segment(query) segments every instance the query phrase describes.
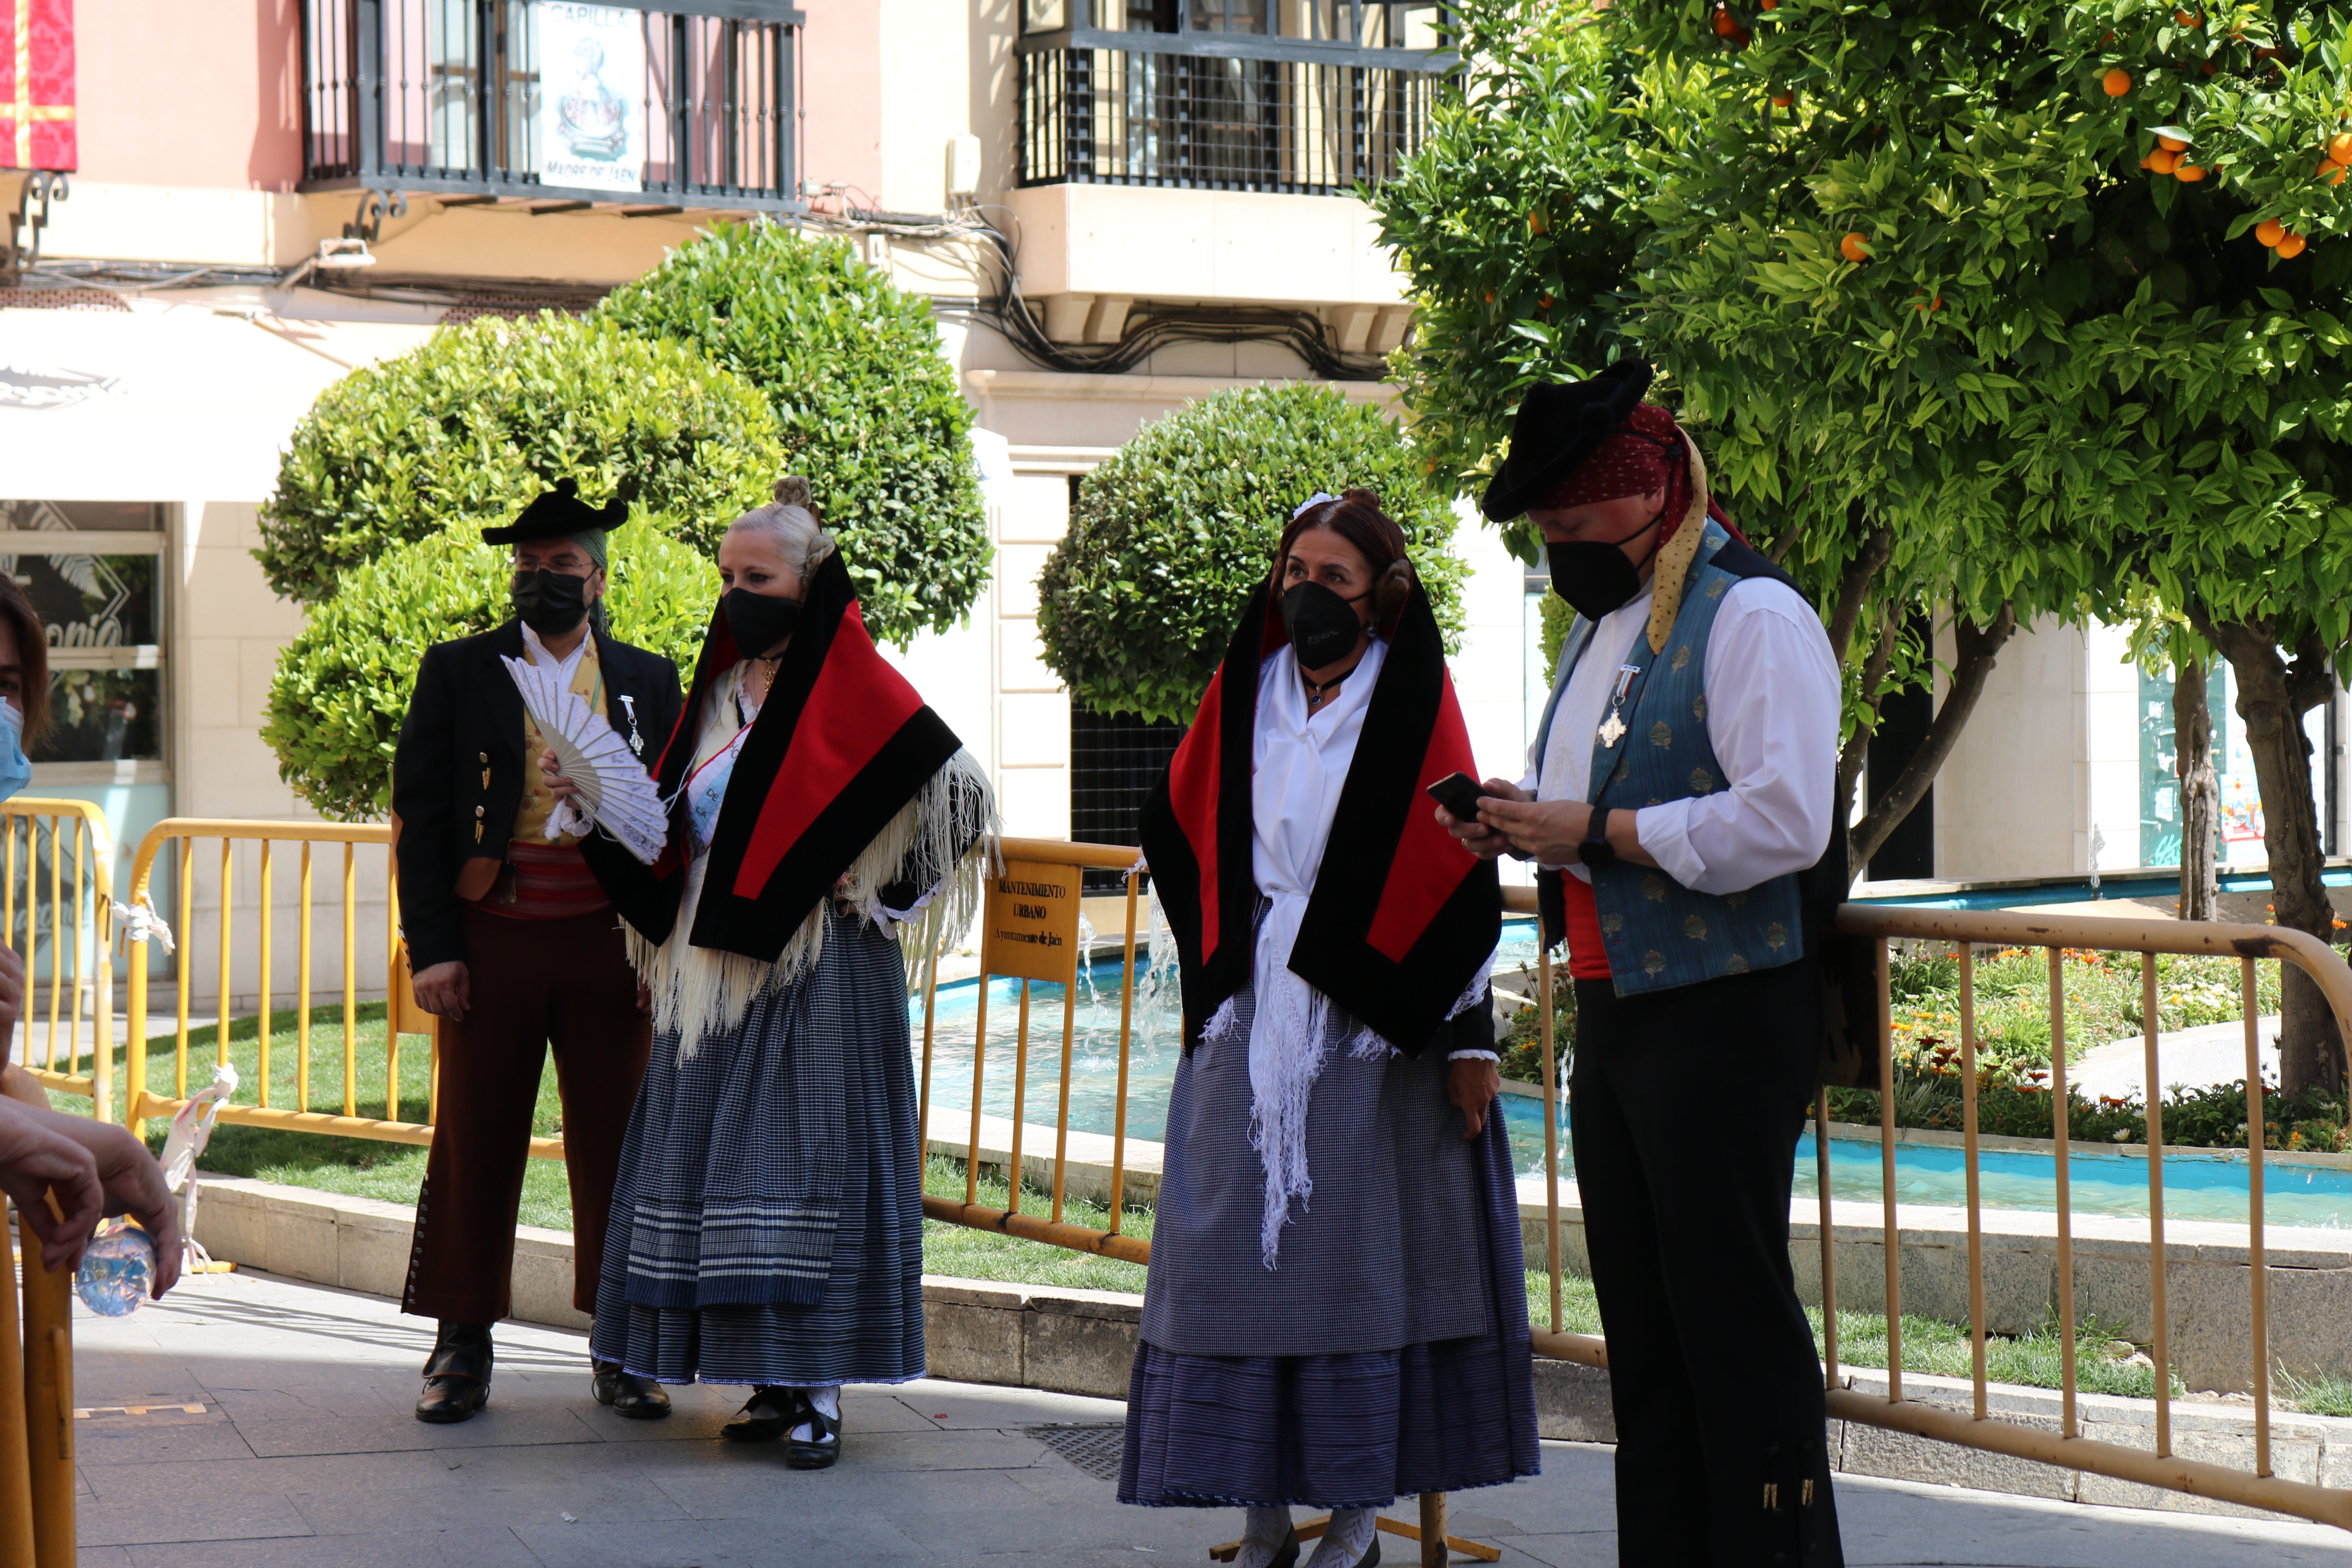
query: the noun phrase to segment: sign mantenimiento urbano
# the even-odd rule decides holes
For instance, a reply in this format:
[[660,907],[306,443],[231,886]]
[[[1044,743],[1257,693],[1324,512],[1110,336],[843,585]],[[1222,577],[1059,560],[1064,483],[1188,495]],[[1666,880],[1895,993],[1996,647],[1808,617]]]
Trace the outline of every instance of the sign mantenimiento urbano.
[[1081,871],[1077,866],[1006,859],[1000,873],[990,879],[983,914],[982,964],[987,974],[1069,984],[1075,982],[1078,948]]

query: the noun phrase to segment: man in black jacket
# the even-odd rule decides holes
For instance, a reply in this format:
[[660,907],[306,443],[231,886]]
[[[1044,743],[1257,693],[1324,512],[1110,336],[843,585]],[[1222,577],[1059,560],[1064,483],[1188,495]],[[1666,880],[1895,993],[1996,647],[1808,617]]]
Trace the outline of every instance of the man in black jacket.
[[[401,915],[418,1004],[439,1017],[440,1110],[417,1211],[403,1310],[440,1320],[415,1414],[425,1422],[464,1421],[487,1403],[493,1358],[489,1325],[508,1315],[514,1234],[531,1121],[548,1045],[554,1048],[574,1222],[576,1307],[592,1311],[620,1146],[650,1046],[650,1028],[616,915],[571,833],[549,831],[557,805],[536,763],[544,744],[501,658],[552,668],[650,765],[669,736],[682,700],[671,660],[611,638],[603,624],[606,532],[627,520],[624,502],[589,508],[568,479],[535,499],[511,526],[484,531],[485,542],[514,545],[513,620],[489,632],[436,645],[425,653],[394,753],[393,806]],[[669,1406],[658,1386],[614,1366],[593,1367],[594,1396],[625,1416],[659,1417]]]

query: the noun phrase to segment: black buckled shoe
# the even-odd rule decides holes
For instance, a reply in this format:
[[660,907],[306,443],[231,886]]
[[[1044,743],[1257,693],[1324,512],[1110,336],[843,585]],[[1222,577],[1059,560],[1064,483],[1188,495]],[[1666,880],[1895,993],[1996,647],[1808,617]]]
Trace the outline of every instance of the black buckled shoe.
[[781,1438],[796,1419],[801,1401],[795,1389],[758,1386],[737,1418],[720,1429],[721,1437],[739,1443],[770,1442]]
[[1268,1568],[1296,1568],[1300,1557],[1302,1545],[1294,1523],[1286,1527],[1286,1536],[1268,1563]]
[[592,1392],[598,1404],[610,1406],[617,1415],[634,1419],[659,1419],[669,1415],[672,1405],[667,1393],[655,1381],[628,1373],[617,1363],[593,1363]]
[[466,1421],[488,1404],[494,1356],[490,1327],[442,1321],[438,1325],[435,1346],[424,1368],[425,1388],[415,1408],[415,1418],[427,1423],[448,1424]]
[[813,1429],[814,1438],[787,1437],[785,1457],[788,1466],[796,1469],[819,1469],[832,1467],[840,1457],[842,1423],[838,1416],[828,1417],[804,1394],[799,1395],[794,1429],[804,1424]]

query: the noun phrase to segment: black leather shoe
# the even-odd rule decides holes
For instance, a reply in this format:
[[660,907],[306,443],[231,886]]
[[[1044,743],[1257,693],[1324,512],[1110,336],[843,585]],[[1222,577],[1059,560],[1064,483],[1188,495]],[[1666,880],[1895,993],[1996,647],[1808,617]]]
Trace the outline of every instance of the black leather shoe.
[[737,1443],[770,1442],[780,1438],[791,1426],[795,1425],[800,1401],[796,1391],[783,1388],[757,1387],[737,1419],[721,1427],[720,1436]]
[[436,1343],[424,1370],[424,1391],[415,1408],[415,1418],[427,1423],[445,1424],[463,1422],[487,1405],[494,1359],[490,1327],[443,1321],[438,1326]]
[[795,1428],[804,1424],[812,1426],[814,1436],[812,1439],[787,1437],[785,1457],[788,1467],[799,1469],[819,1469],[832,1467],[840,1457],[842,1423],[838,1417],[827,1417],[804,1394],[798,1397],[796,1414],[792,1425]]
[[1270,1561],[1268,1568],[1296,1568],[1301,1553],[1301,1544],[1294,1524],[1286,1527],[1285,1539]]
[[593,1363],[592,1389],[597,1403],[612,1407],[616,1415],[632,1419],[659,1419],[668,1415],[672,1405],[667,1394],[656,1381],[627,1373],[617,1363]]

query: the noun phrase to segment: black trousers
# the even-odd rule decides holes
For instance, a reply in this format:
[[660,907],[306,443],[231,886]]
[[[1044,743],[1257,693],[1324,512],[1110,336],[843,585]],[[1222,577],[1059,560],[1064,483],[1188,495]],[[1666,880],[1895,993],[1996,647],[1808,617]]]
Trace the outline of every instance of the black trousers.
[[1826,1450],[1822,1373],[1814,1342],[1793,1286],[1788,1227],[1795,1144],[1813,1094],[1820,1024],[1819,970],[1810,962],[1622,999],[1608,982],[1577,981],[1578,1027],[1571,1090],[1571,1141],[1591,1270],[1608,1346],[1618,1442],[1615,1468],[1620,1562],[1627,1568],[1835,1568],[1843,1563]]
[[612,910],[550,921],[515,920],[468,905],[462,910],[472,1002],[465,1019],[441,1025],[439,1112],[416,1211],[403,1311],[442,1320],[486,1325],[508,1317],[517,1221],[533,1113],[550,1044],[556,1064],[574,1229],[576,1309],[593,1312],[618,1159],[651,1044],[650,1019],[637,1009],[636,984],[617,916]]

